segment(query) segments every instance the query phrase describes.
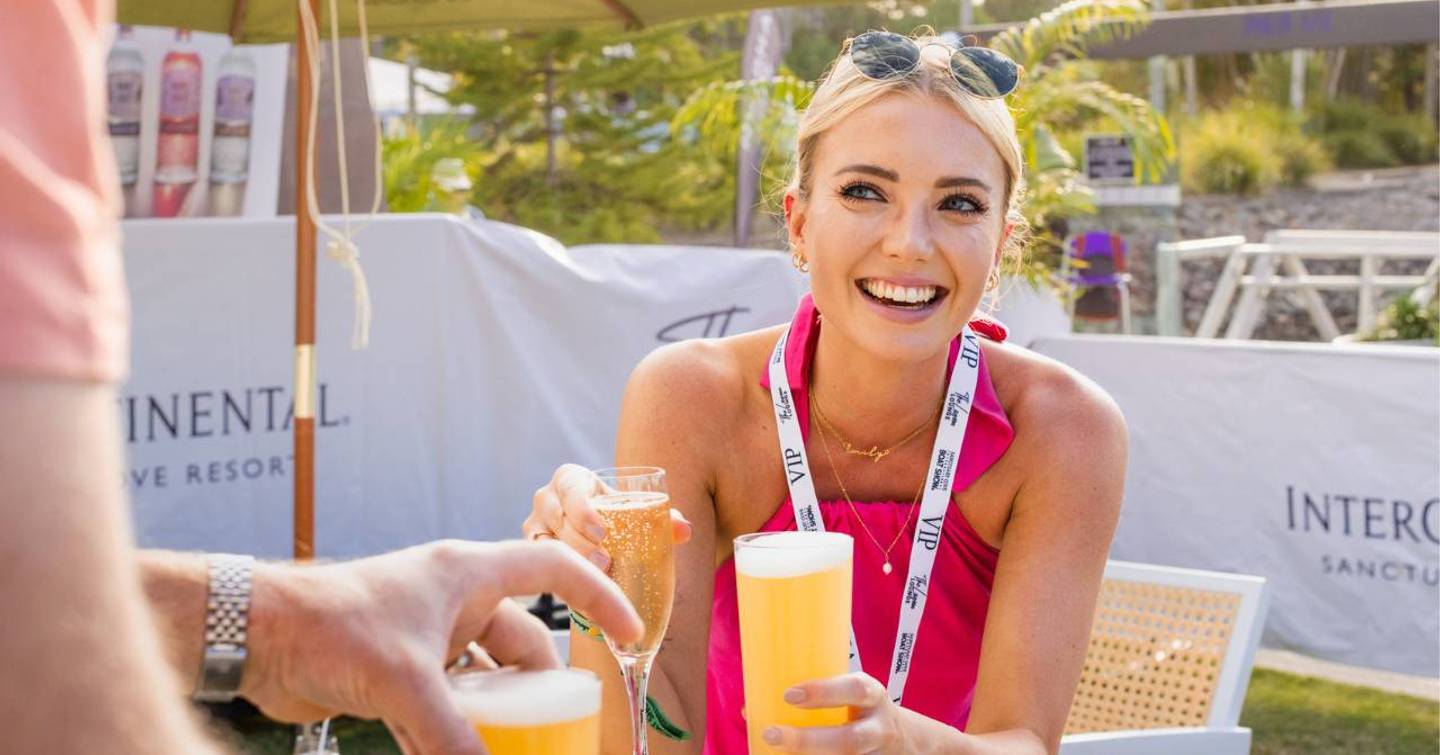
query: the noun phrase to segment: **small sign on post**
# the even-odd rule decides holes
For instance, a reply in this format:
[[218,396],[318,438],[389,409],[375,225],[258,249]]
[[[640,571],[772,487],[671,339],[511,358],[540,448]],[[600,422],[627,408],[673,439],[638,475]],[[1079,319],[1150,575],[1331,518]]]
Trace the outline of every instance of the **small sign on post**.
[[1085,137],[1084,156],[1085,169],[1087,181],[1093,185],[1115,185],[1119,184],[1130,185],[1135,183],[1136,173],[1133,147],[1130,137],[1122,135],[1090,135]]

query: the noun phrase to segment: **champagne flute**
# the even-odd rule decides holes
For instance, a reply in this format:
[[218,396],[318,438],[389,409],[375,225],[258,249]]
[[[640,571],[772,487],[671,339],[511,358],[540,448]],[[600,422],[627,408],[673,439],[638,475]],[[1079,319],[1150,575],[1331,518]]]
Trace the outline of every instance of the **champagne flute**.
[[629,700],[634,755],[648,755],[646,707],[648,677],[653,660],[666,633],[671,612],[674,588],[673,533],[664,470],[652,467],[626,467],[595,470],[590,502],[607,526],[607,535],[602,544],[611,558],[609,574],[629,600],[644,623],[644,634],[637,643],[618,643],[607,636],[606,641],[621,670]]

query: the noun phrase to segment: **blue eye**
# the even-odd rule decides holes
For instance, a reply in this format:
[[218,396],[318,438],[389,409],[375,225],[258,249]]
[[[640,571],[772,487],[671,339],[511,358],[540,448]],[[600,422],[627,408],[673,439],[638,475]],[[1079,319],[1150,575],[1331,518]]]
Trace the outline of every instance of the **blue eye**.
[[862,182],[853,182],[841,188],[840,193],[842,197],[853,199],[870,200],[884,200],[876,188],[870,185]]
[[940,210],[954,210],[968,214],[983,214],[987,208],[981,203],[973,198],[964,194],[952,194],[943,199],[940,206]]

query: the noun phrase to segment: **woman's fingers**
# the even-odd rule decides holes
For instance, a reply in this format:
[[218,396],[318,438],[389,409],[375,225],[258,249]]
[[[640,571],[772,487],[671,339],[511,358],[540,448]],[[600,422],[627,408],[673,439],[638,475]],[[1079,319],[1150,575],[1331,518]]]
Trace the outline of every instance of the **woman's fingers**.
[[604,540],[607,529],[605,523],[590,503],[595,487],[595,477],[590,471],[577,465],[567,464],[558,469],[551,483],[559,500],[565,521],[573,530],[597,546]]
[[670,508],[673,530],[673,540],[674,544],[682,544],[686,542],[691,538],[693,531],[693,527],[690,523],[678,509]]
[[850,673],[842,676],[799,684],[786,691],[784,698],[789,704],[802,708],[828,708],[846,706],[861,708],[872,708],[885,702],[886,690],[875,678],[863,673]]
[[837,755],[856,755],[875,752],[884,745],[883,728],[877,720],[866,718],[842,726],[824,727],[805,727],[771,726],[764,731],[763,737],[767,744],[787,752],[795,753]]

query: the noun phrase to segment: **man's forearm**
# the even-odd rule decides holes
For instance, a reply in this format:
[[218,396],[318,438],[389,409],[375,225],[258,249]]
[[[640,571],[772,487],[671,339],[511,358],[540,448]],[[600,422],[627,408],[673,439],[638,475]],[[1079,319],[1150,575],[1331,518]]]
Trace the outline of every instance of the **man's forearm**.
[[162,641],[167,660],[181,682],[177,694],[188,696],[194,691],[202,659],[208,578],[206,557],[200,554],[148,550],[139,552],[139,561],[144,591]]
[[214,753],[181,701],[167,692],[177,685],[160,657],[158,641],[144,609],[121,488],[120,439],[113,388],[69,382],[0,380],[0,489],[0,613],[6,624],[0,635],[0,734],[5,752],[95,752],[154,755]]

